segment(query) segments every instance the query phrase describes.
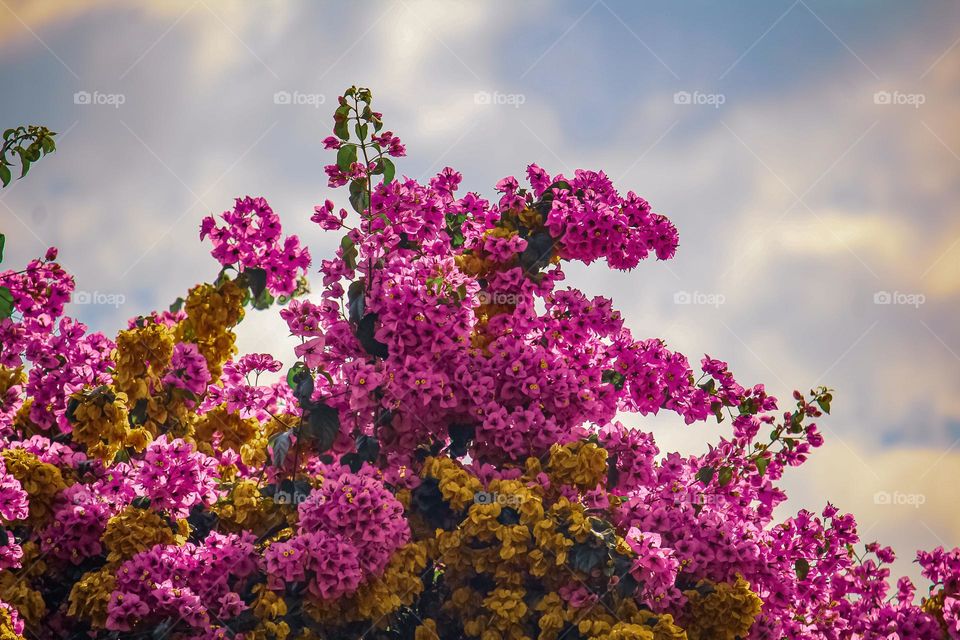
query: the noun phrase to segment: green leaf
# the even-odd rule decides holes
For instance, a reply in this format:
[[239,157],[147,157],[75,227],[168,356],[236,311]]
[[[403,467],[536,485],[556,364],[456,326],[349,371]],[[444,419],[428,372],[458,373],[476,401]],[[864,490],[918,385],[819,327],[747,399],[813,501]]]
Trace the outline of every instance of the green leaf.
[[349,201],[356,212],[364,214],[369,206],[369,196],[366,189],[366,181],[361,179],[357,179],[350,182],[349,187]]
[[357,264],[356,260],[358,256],[358,251],[353,240],[348,233],[342,237],[341,246],[344,260],[350,269],[355,269]]
[[730,484],[733,478],[733,469],[730,467],[723,467],[719,470],[718,477],[718,482],[721,487],[725,487]]
[[362,281],[358,280],[351,283],[348,289],[348,315],[349,321],[353,324],[359,324],[365,312],[365,305],[364,286]]
[[358,138],[362,141],[367,138],[368,130],[368,124],[358,124],[354,127]]
[[245,274],[247,283],[250,289],[251,297],[255,300],[259,299],[266,287],[267,278],[267,274],[265,270],[261,268],[246,268],[243,273]]
[[348,172],[352,164],[357,161],[357,146],[352,144],[344,144],[339,149],[337,155],[337,165],[340,170],[344,172]]
[[756,460],[757,469],[760,475],[764,475],[769,464],[769,458],[761,457]]
[[602,372],[601,382],[612,384],[617,391],[621,390],[626,382],[626,379],[624,375],[612,369],[607,369]]
[[389,354],[388,345],[377,340],[375,336],[375,326],[378,315],[374,313],[367,313],[358,324],[356,330],[356,335],[363,349],[369,354],[376,357],[387,358]]
[[806,559],[800,558],[795,561],[795,569],[797,577],[801,581],[805,579],[809,573],[810,567],[809,563]]
[[20,178],[22,178],[28,173],[31,163],[31,161],[27,152],[23,147],[15,149],[21,158],[21,173]]
[[821,410],[828,414],[830,413],[830,409],[832,400],[832,394],[826,393],[818,397],[816,401]]
[[12,315],[14,307],[14,300],[12,294],[8,288],[4,286],[0,286],[0,320],[8,318]]
[[702,468],[698,471],[696,475],[696,479],[705,485],[708,485],[712,480],[716,471],[714,467],[708,466]]
[[10,183],[12,176],[9,168],[6,163],[0,160],[0,181],[2,181],[2,186],[6,187]]
[[2,263],[3,259],[3,255],[5,243],[5,234],[0,233],[0,263]]
[[384,184],[390,184],[393,180],[395,176],[395,165],[389,158],[383,157],[380,161],[383,168]]
[[302,362],[297,362],[288,370],[286,378],[287,384],[291,389],[296,390],[300,374],[308,370],[306,364]]
[[302,429],[303,436],[313,443],[318,453],[324,453],[330,449],[340,431],[341,425],[338,411],[324,403],[320,403],[310,409],[308,418]]

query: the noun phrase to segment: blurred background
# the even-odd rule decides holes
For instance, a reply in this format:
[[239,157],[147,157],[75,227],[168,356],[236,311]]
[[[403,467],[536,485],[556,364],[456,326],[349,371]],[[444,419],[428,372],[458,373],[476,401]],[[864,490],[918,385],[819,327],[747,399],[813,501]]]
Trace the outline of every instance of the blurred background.
[[[697,364],[704,353],[728,361],[742,384],[766,383],[787,408],[791,391],[824,384],[836,389],[832,416],[820,422],[827,443],[802,467],[789,471],[783,518],[800,508],[821,509],[827,499],[858,516],[864,540],[878,539],[896,548],[898,573],[915,576],[915,549],[960,545],[956,488],[960,467],[960,127],[960,4],[947,1],[769,0],[745,2],[524,1],[223,2],[212,0],[0,0],[0,128],[41,123],[58,132],[58,152],[40,161],[27,178],[0,192],[0,230],[7,235],[6,267],[21,265],[54,244],[80,292],[68,312],[112,337],[129,317],[167,306],[194,283],[215,276],[218,267],[197,237],[201,217],[230,208],[234,196],[263,195],[281,216],[287,233],[300,233],[319,263],[339,239],[308,222],[314,205],[328,198],[346,207],[346,192],[328,190],[322,166],[333,159],[319,142],[330,133],[337,94],[353,83],[373,88],[376,107],[409,147],[397,172],[424,180],[449,164],[464,173],[463,188],[492,197],[495,182],[536,162],[552,173],[603,168],[622,191],[635,190],[676,223],[682,240],[676,259],[620,274],[598,266],[567,269],[569,284],[613,299],[638,337],[661,337]],[[624,416],[624,422],[655,432],[663,450],[701,452],[727,425],[684,426],[678,419]],[[271,312],[251,312],[241,329],[241,349],[293,357],[283,323]]]

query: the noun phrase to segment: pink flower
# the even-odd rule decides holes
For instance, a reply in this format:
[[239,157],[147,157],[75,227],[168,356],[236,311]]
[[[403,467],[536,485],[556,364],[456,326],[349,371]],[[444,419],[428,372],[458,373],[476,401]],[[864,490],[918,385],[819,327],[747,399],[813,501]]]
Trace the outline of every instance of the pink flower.
[[297,357],[305,361],[309,368],[314,368],[318,366],[323,358],[324,337],[320,336],[309,340],[295,347],[294,351]]

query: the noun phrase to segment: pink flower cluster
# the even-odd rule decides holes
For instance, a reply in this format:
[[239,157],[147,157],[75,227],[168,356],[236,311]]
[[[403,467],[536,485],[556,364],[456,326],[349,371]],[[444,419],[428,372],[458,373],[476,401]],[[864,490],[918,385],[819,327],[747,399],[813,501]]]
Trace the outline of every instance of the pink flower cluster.
[[148,446],[142,458],[134,467],[134,480],[139,494],[149,498],[154,508],[167,511],[174,517],[186,517],[194,505],[213,504],[217,499],[218,479],[217,460],[194,450],[193,446],[180,439],[169,441],[160,437]]
[[[524,186],[512,176],[498,182],[496,201],[459,191],[463,176],[448,167],[427,182],[394,178],[390,158],[406,154],[401,140],[382,128],[381,115],[341,100],[336,132],[324,145],[338,151],[338,163],[326,168],[332,186],[350,184],[351,205],[361,212],[358,223],[329,199],[313,210],[319,228],[344,233],[336,252],[320,264],[321,290],[311,299],[292,299],[279,313],[296,342],[297,365],[284,376],[280,353],[231,356],[232,338],[224,326],[222,375],[214,382],[204,351],[180,333],[160,391],[125,408],[132,428],[148,404],[152,440],[95,460],[70,425],[69,397],[112,385],[114,343],[64,314],[75,285],[50,252],[21,271],[2,271],[0,281],[13,298],[13,314],[0,320],[0,364],[6,387],[0,395],[0,570],[39,594],[49,613],[26,631],[44,640],[78,632],[98,639],[168,633],[176,638],[281,637],[282,624],[295,625],[289,637],[305,637],[304,595],[330,609],[386,573],[400,550],[413,541],[424,555],[435,523],[421,521],[420,501],[452,514],[450,494],[470,487],[431,487],[423,460],[446,456],[461,461],[446,481],[457,485],[464,469],[481,482],[521,479],[558,445],[589,442],[605,451],[607,477],[594,487],[558,483],[546,471],[529,476],[591,514],[602,512],[629,560],[620,579],[636,583],[636,605],[682,618],[688,592],[703,580],[729,583],[742,576],[764,604],[745,640],[960,639],[960,549],[921,552],[917,558],[929,587],[919,590],[906,578],[891,582],[892,549],[861,541],[854,518],[831,505],[783,518],[782,477],[824,442],[816,422],[830,408],[828,389],[796,396],[786,409],[760,385],[741,385],[723,361],[708,356],[692,361],[659,339],[633,335],[610,300],[563,286],[565,262],[605,260],[612,269],[633,269],[645,258],[670,259],[678,245],[676,228],[635,193],[620,194],[603,172],[578,170],[569,178],[529,165]],[[284,237],[278,217],[262,198],[246,197],[218,219],[204,218],[201,229],[221,267],[235,269],[249,286],[287,299],[298,289],[311,257],[296,235]],[[706,454],[661,453],[653,434],[618,423],[621,413],[648,415],[670,411],[688,424],[731,420],[728,437],[713,436]],[[106,568],[116,585],[102,592],[106,629],[69,615],[71,587]],[[107,531],[133,513],[165,541],[115,558]],[[189,425],[226,411],[243,450],[217,453],[219,439]],[[556,588],[565,605],[585,611],[603,597],[574,582]],[[184,310],[148,314],[131,323],[189,329]],[[17,633],[24,632],[24,603],[0,601]],[[500,511],[503,526],[515,527],[520,508]],[[40,550],[40,568],[23,567],[25,553]],[[188,420],[163,422],[167,402]],[[350,131],[362,131],[363,147],[349,141]]]
[[200,238],[210,237],[214,246],[212,254],[223,266],[234,266],[241,270],[252,269],[263,269],[266,273],[266,287],[273,295],[291,295],[296,288],[299,275],[305,273],[310,264],[309,250],[301,245],[298,237],[294,235],[283,238],[280,220],[264,199],[247,196],[237,199],[233,210],[222,212],[221,217],[225,224],[220,226],[212,215],[203,219]]
[[376,476],[373,469],[365,467],[355,474],[345,467],[320,465],[316,469],[324,480],[322,486],[312,492],[299,506],[299,532],[289,540],[271,545],[264,554],[269,582],[278,587],[285,583],[306,582],[311,593],[326,601],[352,593],[365,581],[382,573],[394,552],[409,541],[410,533],[403,507]]
[[199,351],[196,345],[191,343],[176,343],[171,359],[170,369],[161,382],[171,387],[184,390],[196,396],[202,394],[206,389],[211,377],[206,361]]
[[157,546],[141,553],[121,565],[117,573],[117,585],[111,596],[108,611],[107,628],[116,631],[127,631],[152,621],[154,627],[163,620],[182,620],[195,629],[210,630],[214,622],[220,624],[237,616],[248,607],[237,592],[242,589],[242,580],[258,570],[254,538],[248,533],[226,534],[211,532],[200,544]]

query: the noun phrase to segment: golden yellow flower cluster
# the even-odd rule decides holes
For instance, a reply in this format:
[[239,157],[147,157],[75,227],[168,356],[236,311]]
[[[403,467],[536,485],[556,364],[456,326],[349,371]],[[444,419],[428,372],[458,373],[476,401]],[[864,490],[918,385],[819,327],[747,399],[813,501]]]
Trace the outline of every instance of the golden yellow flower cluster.
[[[265,461],[266,437],[257,437],[264,433],[258,421],[252,418],[243,418],[236,412],[228,412],[225,405],[221,405],[197,417],[193,425],[193,438],[197,446],[197,450],[211,456],[229,449],[239,453],[246,464],[261,464]],[[215,434],[219,434],[220,440],[216,449],[212,444]]]
[[9,389],[15,386],[25,384],[26,382],[26,376],[23,371],[23,367],[11,368],[0,366],[0,396],[5,395]]
[[[435,622],[443,628],[455,619],[466,636],[490,640],[532,638],[555,639],[580,616],[559,597],[558,590],[572,581],[571,569],[567,565],[572,548],[599,540],[585,507],[554,490],[547,491],[536,479],[542,470],[538,461],[532,458],[525,462],[524,473],[517,479],[493,479],[486,486],[455,461],[448,458],[428,458],[424,467],[425,482],[435,481],[440,496],[452,511],[464,514],[457,526],[436,529],[433,535],[436,541],[436,562],[444,567],[443,581],[451,596],[441,609],[445,615]],[[567,479],[567,486],[596,487],[595,479],[605,474],[605,457],[592,445],[579,443],[555,450],[553,469],[548,469],[553,484]],[[618,622],[585,617],[584,631],[588,636],[606,633]],[[621,554],[630,552],[623,538],[613,537],[614,549]]]
[[337,624],[359,621],[379,622],[381,625],[387,623],[386,616],[404,606],[409,606],[414,602],[423,590],[421,575],[427,567],[429,544],[423,542],[407,544],[399,549],[392,557],[382,575],[362,584],[354,594],[333,602],[308,602],[305,606],[305,611],[316,621]]
[[52,504],[57,494],[67,486],[59,468],[54,465],[42,462],[37,456],[23,449],[4,449],[2,455],[7,471],[19,481],[24,491],[28,494],[29,502],[29,515],[26,522],[31,526],[37,526],[47,521],[52,514]]
[[23,640],[23,636],[16,633],[13,627],[12,619],[10,613],[5,609],[0,608],[0,640]]
[[113,461],[118,452],[129,447],[139,452],[143,450],[152,439],[152,434],[143,427],[131,427],[127,407],[128,399],[126,394],[105,386],[96,389],[75,394],[70,399],[78,404],[70,415],[74,441],[86,446],[88,455],[107,461]]
[[282,619],[288,612],[287,604],[282,595],[270,590],[262,583],[253,588],[256,598],[253,603],[253,610],[258,620],[257,628],[244,635],[252,640],[286,640],[290,633],[290,628],[287,622]]
[[28,582],[11,570],[0,571],[0,600],[16,608],[21,618],[29,625],[36,625],[46,614],[46,605],[40,592],[31,588]]
[[547,471],[556,482],[587,491],[595,489],[605,480],[607,473],[607,451],[594,442],[579,441],[564,445],[555,444],[551,447],[547,467]]
[[236,531],[247,530],[259,535],[283,521],[285,514],[275,508],[276,504],[262,495],[256,481],[246,479],[237,481],[229,491],[227,498],[218,502],[211,510],[218,516],[223,529],[227,531]]
[[108,612],[107,610],[111,594],[116,586],[115,567],[108,565],[99,570],[86,573],[73,587],[70,593],[68,614],[90,622],[95,627],[101,628],[105,627]]
[[114,386],[128,397],[131,404],[143,399],[149,399],[161,386],[161,380],[170,363],[175,343],[174,332],[169,327],[150,321],[144,321],[143,326],[120,331],[116,339],[117,346],[112,357],[115,364],[113,379]]
[[218,286],[204,283],[192,288],[189,292],[184,307],[187,317],[177,328],[177,340],[193,342],[204,357],[213,380],[217,380],[222,372],[222,365],[236,352],[235,345],[236,335],[230,330],[241,321],[244,315],[243,307],[244,291],[233,280],[226,280]]
[[[455,460],[444,457],[427,458],[422,471],[423,483],[407,500],[416,538],[429,543],[430,558],[441,570],[442,589],[450,594],[432,617],[419,625],[415,637],[422,640],[459,636],[484,640],[554,640],[576,630],[580,637],[595,640],[732,640],[747,634],[762,604],[742,577],[732,584],[698,584],[698,590],[688,592],[690,629],[685,629],[668,614],[657,614],[641,608],[629,592],[621,592],[609,577],[629,565],[635,553],[614,527],[592,515],[584,504],[584,495],[603,485],[607,467],[606,452],[594,442],[584,441],[554,447],[542,470],[539,460],[530,457],[511,479],[481,480]],[[573,598],[563,590],[574,588],[593,599]],[[549,488],[539,481],[543,470],[549,475]],[[440,522],[432,530],[418,521]]]
[[739,576],[734,584],[722,583],[715,584],[706,580],[698,583],[698,588],[684,592],[689,599],[690,619],[687,630],[689,640],[732,640],[746,636],[761,609],[762,602],[758,596],[750,590],[750,584]]
[[152,510],[130,506],[108,520],[105,531],[101,539],[108,551],[107,562],[117,564],[131,558],[136,554],[158,544],[184,544],[189,534],[189,526],[186,520],[177,520],[175,531],[165,519]]

